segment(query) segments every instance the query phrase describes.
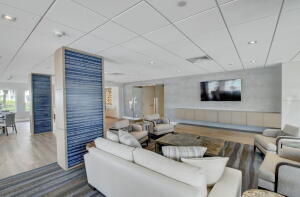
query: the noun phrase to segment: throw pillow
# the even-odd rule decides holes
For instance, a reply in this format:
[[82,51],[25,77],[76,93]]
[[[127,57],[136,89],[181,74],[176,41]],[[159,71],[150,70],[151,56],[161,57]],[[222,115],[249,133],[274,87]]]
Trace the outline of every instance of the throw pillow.
[[203,157],[203,156],[207,149],[206,147],[196,146],[163,146],[162,148],[162,152],[165,157],[178,161],[180,161],[181,158],[192,158]]
[[193,166],[199,167],[199,168],[203,169],[204,173],[206,177],[207,184],[208,186],[212,186],[216,183],[217,183],[220,178],[221,178],[223,174],[227,163],[229,159],[228,157],[207,157],[203,158],[190,158],[188,159],[182,158],[182,162],[185,163],[189,164]]
[[141,144],[138,141],[134,136],[129,133],[125,131],[120,130],[119,133],[119,140],[121,144],[123,144],[133,147],[138,147],[142,148]]
[[109,140],[116,142],[120,143],[119,142],[119,140],[118,131],[116,130],[108,130],[106,134],[106,138]]

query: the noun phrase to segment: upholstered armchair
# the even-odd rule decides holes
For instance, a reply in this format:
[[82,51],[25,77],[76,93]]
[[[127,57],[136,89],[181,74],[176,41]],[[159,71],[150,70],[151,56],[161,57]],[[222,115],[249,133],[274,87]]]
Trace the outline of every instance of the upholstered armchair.
[[122,130],[127,131],[137,139],[141,144],[146,143],[147,143],[148,146],[148,131],[144,130],[142,125],[138,124],[131,124],[130,125],[129,120],[125,119],[120,121],[115,122],[109,130],[111,131],[115,131]]
[[266,154],[268,152],[276,152],[277,150],[277,146],[275,145],[283,139],[296,139],[300,138],[300,132],[298,127],[293,126],[286,124],[283,130],[277,129],[267,129],[263,131],[262,135],[255,135],[254,140],[254,151],[255,151],[257,147],[263,154]]
[[269,190],[274,191],[285,196],[294,197],[298,197],[300,193],[300,178],[299,180],[300,174],[300,138],[296,139],[285,139],[277,140],[277,153],[271,152],[267,152],[267,153],[263,162],[259,169],[258,182],[258,186],[265,189]]
[[157,137],[167,133],[174,132],[174,127],[171,123],[170,125],[170,120],[166,118],[160,118],[160,115],[158,114],[154,114],[150,115],[145,115],[144,118],[144,122],[147,124],[149,124],[149,130],[150,134],[152,134]]

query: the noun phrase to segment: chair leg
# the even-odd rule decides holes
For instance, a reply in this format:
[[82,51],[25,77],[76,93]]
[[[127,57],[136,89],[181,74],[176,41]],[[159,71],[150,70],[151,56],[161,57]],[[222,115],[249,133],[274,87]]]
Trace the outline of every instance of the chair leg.
[[7,136],[8,136],[8,129],[9,128],[5,127],[5,131]]
[[256,151],[256,149],[257,147],[254,145],[254,155]]
[[15,125],[14,123],[13,127],[16,133],[17,133],[16,123]]

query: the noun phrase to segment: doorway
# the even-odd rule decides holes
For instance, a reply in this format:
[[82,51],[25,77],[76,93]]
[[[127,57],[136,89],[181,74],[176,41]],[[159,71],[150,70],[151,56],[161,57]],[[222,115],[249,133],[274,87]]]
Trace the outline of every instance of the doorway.
[[156,85],[152,86],[142,86],[142,111],[143,115],[154,114],[160,114],[161,117],[165,116],[164,115],[164,85]]

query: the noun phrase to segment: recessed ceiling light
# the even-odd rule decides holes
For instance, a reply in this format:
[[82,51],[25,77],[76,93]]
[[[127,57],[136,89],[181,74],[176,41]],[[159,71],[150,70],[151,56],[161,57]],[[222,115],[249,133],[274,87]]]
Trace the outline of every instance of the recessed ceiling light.
[[3,14],[1,17],[5,20],[12,22],[16,21],[16,17],[11,16],[9,15]]
[[57,30],[53,31],[53,32],[56,37],[61,37],[65,35],[66,35],[66,33],[62,31],[58,31]]
[[255,40],[250,41],[248,43],[249,45],[256,44],[257,44],[257,41]]
[[256,63],[256,60],[252,60],[249,62],[253,63]]
[[152,64],[156,63],[152,60],[148,63]]
[[177,73],[180,73],[181,71],[182,70],[177,70]]
[[185,1],[179,1],[177,4],[178,7],[182,7],[186,6],[187,2]]

